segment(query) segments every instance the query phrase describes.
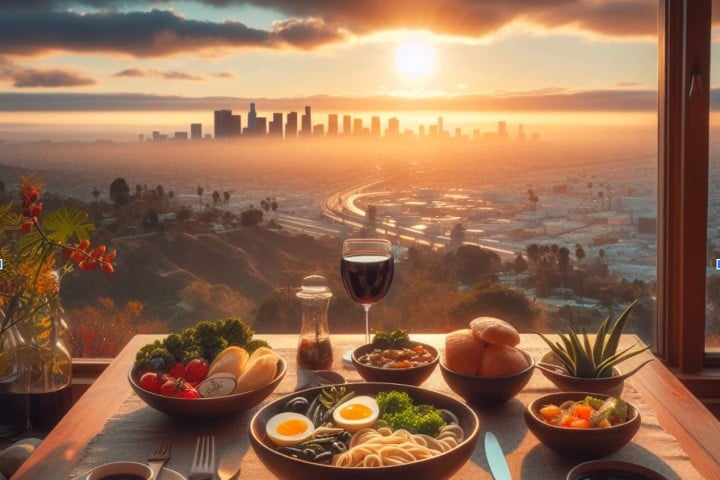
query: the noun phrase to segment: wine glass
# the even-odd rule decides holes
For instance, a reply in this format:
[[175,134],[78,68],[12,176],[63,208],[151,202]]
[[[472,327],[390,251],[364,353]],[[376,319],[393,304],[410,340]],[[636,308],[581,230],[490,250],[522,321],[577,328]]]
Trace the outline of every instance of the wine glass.
[[385,296],[389,289],[392,282],[394,270],[394,260],[392,256],[392,244],[386,239],[346,239],[343,244],[341,264],[341,275],[345,289],[352,299],[363,306],[365,313],[365,344],[370,343],[369,320],[369,311],[371,307]]

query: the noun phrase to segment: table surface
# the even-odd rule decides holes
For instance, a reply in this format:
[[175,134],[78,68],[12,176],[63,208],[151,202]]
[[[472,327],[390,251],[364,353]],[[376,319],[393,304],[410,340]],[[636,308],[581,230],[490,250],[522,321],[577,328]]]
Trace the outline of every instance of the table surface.
[[[65,479],[79,464],[84,450],[129,395],[130,387],[127,381],[127,374],[133,363],[136,350],[160,336],[154,335],[137,335],[128,344],[44,440],[16,474],[12,480]],[[632,377],[632,384],[650,409],[654,411],[661,426],[677,440],[695,468],[706,478],[720,478],[720,423],[677,379],[659,360],[647,365]],[[294,349],[297,344],[297,335],[257,335],[269,342],[276,349]],[[333,346],[362,344],[362,335],[333,335]],[[440,347],[444,347],[444,335],[440,334],[413,335],[413,339]],[[542,349],[544,345],[537,336],[523,334],[520,348]],[[624,369],[653,356],[648,351],[623,364]],[[623,343],[640,342],[635,336],[624,336]],[[512,471],[517,471],[513,456],[508,457]]]

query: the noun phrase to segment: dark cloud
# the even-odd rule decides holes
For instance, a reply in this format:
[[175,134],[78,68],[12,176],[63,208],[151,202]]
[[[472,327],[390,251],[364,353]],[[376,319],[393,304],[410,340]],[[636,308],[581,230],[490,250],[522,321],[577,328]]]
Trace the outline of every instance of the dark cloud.
[[147,72],[143,69],[139,68],[129,68],[118,72],[112,75],[114,77],[127,77],[140,78],[148,76]]
[[185,19],[169,11],[154,10],[147,12],[81,14],[69,11],[57,12],[15,12],[0,16],[0,43],[5,54],[37,54],[56,49],[83,52],[117,52],[142,57],[158,56],[217,47],[242,46],[262,46],[269,41],[269,33],[250,28],[238,22],[211,23]]
[[97,80],[79,73],[75,72],[58,69],[24,69],[13,74],[14,86],[19,88],[40,87],[71,87],[91,85],[96,84]]
[[292,19],[275,22],[272,29],[272,36],[280,40],[280,44],[284,43],[292,45],[299,48],[311,49],[320,45],[337,42],[343,39],[345,35],[339,27],[327,24],[322,20],[318,18],[296,18]]

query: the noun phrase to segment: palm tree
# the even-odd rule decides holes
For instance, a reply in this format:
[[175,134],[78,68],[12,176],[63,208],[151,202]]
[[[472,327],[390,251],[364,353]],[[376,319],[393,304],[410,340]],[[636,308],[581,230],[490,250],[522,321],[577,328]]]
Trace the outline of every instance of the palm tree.
[[231,194],[230,191],[224,191],[223,193],[224,203],[226,207],[226,209],[229,203]]
[[220,193],[216,190],[217,191],[213,191],[212,196],[213,200],[213,204],[216,208],[219,203],[221,198],[221,197]]
[[605,253],[604,249],[599,249],[598,253],[599,259],[602,262],[604,262],[605,257]]
[[587,185],[589,192],[589,199],[592,199],[592,190],[593,184],[592,182],[588,182]]
[[202,186],[198,186],[197,189],[197,193],[199,197],[199,204],[202,209],[202,196],[204,192],[204,190]]
[[93,198],[94,196],[95,203],[98,203],[98,200],[100,193],[97,189],[98,188],[94,188],[92,192],[91,191]]
[[273,197],[272,201],[270,205],[271,209],[273,212],[275,217],[277,217],[277,215],[278,203],[274,197]]
[[604,210],[604,193],[601,189],[598,193],[598,196],[601,202],[601,211]]
[[577,260],[578,266],[581,262],[583,258],[584,259],[586,255],[584,250],[581,244],[580,245],[579,243],[575,245],[575,255]]
[[558,262],[558,266],[562,274],[563,282],[563,287],[565,287],[567,283],[567,273],[569,265],[569,257],[570,253],[568,248],[563,246],[558,248],[557,254]]
[[535,196],[534,191],[532,188],[528,188],[527,192],[526,192],[528,196],[528,200],[530,205],[531,210],[533,210],[533,197]]

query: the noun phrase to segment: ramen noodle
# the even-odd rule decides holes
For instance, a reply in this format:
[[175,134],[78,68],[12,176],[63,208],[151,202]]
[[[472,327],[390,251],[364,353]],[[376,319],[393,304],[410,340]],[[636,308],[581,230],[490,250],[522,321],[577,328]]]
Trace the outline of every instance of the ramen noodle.
[[393,431],[385,426],[378,429],[364,429],[355,433],[350,443],[350,447],[346,452],[336,455],[333,460],[334,466],[347,467],[377,467],[404,464],[439,455],[453,448],[462,442],[464,438],[464,431],[459,425],[453,424],[442,427],[437,437],[421,434],[413,434],[403,429]]

